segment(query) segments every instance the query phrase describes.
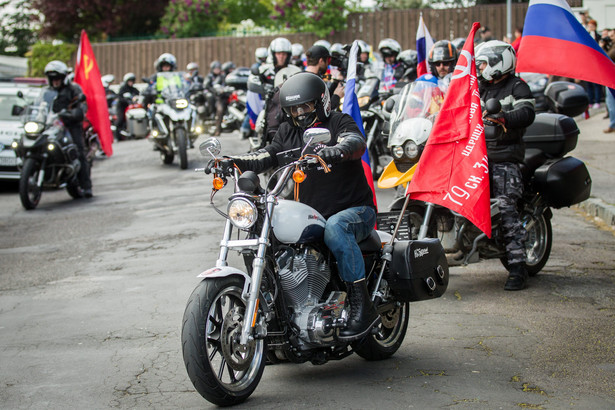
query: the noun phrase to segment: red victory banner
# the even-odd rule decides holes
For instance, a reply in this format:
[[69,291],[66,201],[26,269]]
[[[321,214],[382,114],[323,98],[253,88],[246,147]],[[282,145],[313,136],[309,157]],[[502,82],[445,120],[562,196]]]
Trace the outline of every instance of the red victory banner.
[[474,57],[474,36],[481,24],[475,22],[461,52],[447,93],[413,178],[408,187],[407,193],[413,199],[441,205],[464,216],[490,237],[491,233],[489,176],[487,155]]
[[112,155],[112,147],[113,137],[110,124],[106,97],[104,88],[102,84],[100,72],[90,43],[85,30],[82,30],[75,69],[75,75],[74,82],[80,85],[86,97],[88,108],[86,116],[99,136],[101,147],[108,158]]

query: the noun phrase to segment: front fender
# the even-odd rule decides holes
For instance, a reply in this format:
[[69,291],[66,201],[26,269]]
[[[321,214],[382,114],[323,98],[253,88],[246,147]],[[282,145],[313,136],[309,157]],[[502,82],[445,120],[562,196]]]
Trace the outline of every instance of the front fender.
[[242,299],[248,301],[248,296],[249,290],[251,283],[251,277],[246,273],[240,269],[228,266],[221,267],[213,267],[206,270],[199,274],[197,277],[207,280],[210,280],[229,276],[234,275],[242,277],[244,280],[244,285],[242,293]]
[[382,189],[387,189],[396,187],[396,186],[408,183],[412,178],[417,168],[418,162],[407,171],[404,173],[398,170],[394,162],[395,161],[391,161],[384,169],[379,179],[378,178],[377,186]]

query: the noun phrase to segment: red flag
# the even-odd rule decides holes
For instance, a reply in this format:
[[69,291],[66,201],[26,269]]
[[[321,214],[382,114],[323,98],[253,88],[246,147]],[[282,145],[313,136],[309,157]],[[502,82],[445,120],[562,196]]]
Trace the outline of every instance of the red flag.
[[75,70],[75,76],[74,81],[81,86],[86,98],[88,109],[86,116],[99,136],[101,147],[108,158],[112,155],[112,147],[113,137],[111,129],[105,91],[102,84],[100,72],[90,43],[85,30],[82,29]]
[[474,36],[481,24],[475,22],[460,54],[448,91],[412,180],[409,185],[407,193],[413,199],[434,203],[460,213],[490,237],[491,233],[489,177],[487,155],[474,57]]

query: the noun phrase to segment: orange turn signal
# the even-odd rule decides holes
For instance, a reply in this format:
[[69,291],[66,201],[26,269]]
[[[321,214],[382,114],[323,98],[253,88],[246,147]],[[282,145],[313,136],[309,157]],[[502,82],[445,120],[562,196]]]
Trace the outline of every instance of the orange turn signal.
[[301,183],[305,180],[306,176],[305,173],[301,170],[295,170],[292,177],[295,183]]
[[223,179],[219,177],[215,177],[213,180],[213,187],[215,190],[219,190],[223,188],[225,184],[224,180]]

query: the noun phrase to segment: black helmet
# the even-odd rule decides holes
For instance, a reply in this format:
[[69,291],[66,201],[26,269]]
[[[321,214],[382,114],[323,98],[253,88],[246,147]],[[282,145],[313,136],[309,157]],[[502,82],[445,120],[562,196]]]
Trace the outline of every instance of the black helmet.
[[219,60],[214,60],[210,65],[210,72],[213,73],[213,70],[217,68],[221,70],[222,69],[222,65]]
[[437,76],[436,63],[443,62],[448,64],[448,72],[451,73],[453,72],[457,59],[457,52],[455,47],[450,41],[446,40],[440,40],[433,45],[429,53],[428,58],[428,62],[430,66],[431,72],[433,75]]
[[53,60],[46,65],[44,69],[44,73],[48,80],[48,84],[52,87],[52,81],[56,79],[61,79],[63,83],[68,73],[68,68],[66,64],[58,60]]
[[226,74],[228,74],[236,68],[236,65],[231,61],[227,61],[221,65],[221,70]]
[[[279,95],[281,107],[287,116],[294,125],[304,129],[313,126],[317,119],[323,121],[329,117],[331,109],[329,91],[323,80],[318,75],[308,72],[299,72],[286,80],[281,87]],[[306,110],[305,115],[302,115],[301,108],[302,104],[309,108],[309,104],[313,104],[312,110]],[[294,117],[292,114],[295,108],[299,108],[299,115]]]
[[162,72],[162,66],[163,64],[167,64],[171,66],[171,71],[175,71],[177,66],[177,61],[174,55],[173,55],[169,53],[162,53],[156,61],[155,65],[156,71],[160,72],[161,70]]

